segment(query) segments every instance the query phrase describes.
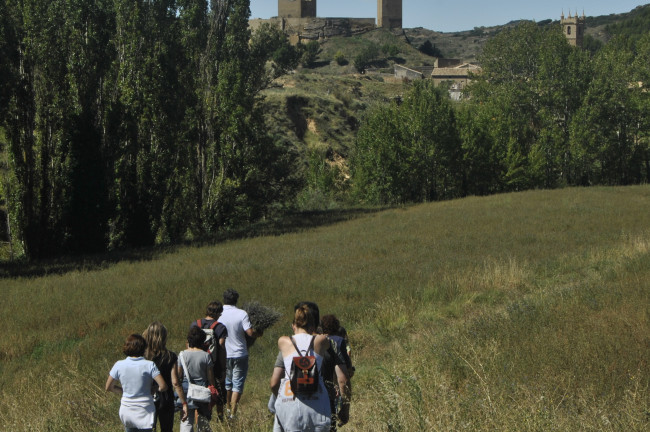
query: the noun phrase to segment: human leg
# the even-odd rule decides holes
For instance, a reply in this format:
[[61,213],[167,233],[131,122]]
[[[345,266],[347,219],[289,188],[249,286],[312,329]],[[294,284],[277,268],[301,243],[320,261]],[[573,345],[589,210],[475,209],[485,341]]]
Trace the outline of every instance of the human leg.
[[235,416],[237,409],[243,390],[249,367],[248,356],[233,359],[232,376],[231,380],[232,390],[230,395],[229,393],[231,412],[231,416]]
[[232,392],[232,379],[234,363],[234,359],[229,358],[226,362],[226,370],[224,386],[226,391],[226,407],[229,412],[231,408]]
[[210,426],[210,422],[208,418],[200,414],[197,417],[197,431],[204,432],[212,432],[212,430]]
[[173,430],[174,416],[175,412],[173,407],[170,409],[162,409],[157,411],[158,423],[160,427],[160,432],[172,432]]
[[233,391],[232,393],[231,402],[231,417],[235,417],[237,409],[239,401],[241,397],[241,394],[237,392]]

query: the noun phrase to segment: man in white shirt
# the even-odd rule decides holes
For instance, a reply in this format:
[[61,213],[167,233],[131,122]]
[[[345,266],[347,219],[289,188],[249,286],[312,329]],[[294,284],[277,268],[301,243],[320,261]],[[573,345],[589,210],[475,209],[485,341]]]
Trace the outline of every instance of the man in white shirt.
[[227,329],[227,337],[225,342],[226,352],[226,377],[225,384],[227,395],[227,408],[231,411],[230,415],[231,419],[235,416],[240,399],[243,392],[244,385],[248,371],[248,352],[246,335],[254,339],[255,333],[251,326],[248,315],[245,311],[236,307],[239,296],[238,292],[232,289],[228,289],[223,293],[224,306],[223,311],[219,320]]

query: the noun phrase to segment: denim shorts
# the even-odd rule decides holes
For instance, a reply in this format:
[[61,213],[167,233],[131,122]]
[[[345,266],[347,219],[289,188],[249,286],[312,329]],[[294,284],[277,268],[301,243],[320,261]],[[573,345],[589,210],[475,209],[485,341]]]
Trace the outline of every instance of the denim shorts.
[[243,357],[233,358],[228,358],[226,364],[226,373],[225,386],[227,391],[231,391],[231,390],[240,394],[243,392],[244,384],[247,376],[249,365],[248,356]]

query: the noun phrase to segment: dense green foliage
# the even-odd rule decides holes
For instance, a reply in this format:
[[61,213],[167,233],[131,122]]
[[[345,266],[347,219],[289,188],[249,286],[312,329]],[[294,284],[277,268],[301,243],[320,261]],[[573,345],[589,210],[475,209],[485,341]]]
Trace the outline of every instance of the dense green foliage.
[[378,204],[431,201],[457,196],[460,192],[460,143],[451,101],[429,81],[420,81],[415,84],[402,103],[378,107],[370,114],[358,133],[356,150],[352,162],[353,187],[359,199]]
[[[466,90],[465,100],[456,104],[429,83],[384,82],[383,76],[322,78],[318,70],[354,72],[411,60],[409,50],[424,56],[389,33],[377,31],[371,37],[346,39],[349,50],[332,38],[331,48],[316,42],[293,48],[279,29],[265,24],[252,35],[248,26],[248,0],[83,1],[4,0],[0,2],[0,138],[4,154],[0,207],[10,213],[5,225],[12,230],[15,251],[34,258],[176,242],[215,233],[262,218],[288,203],[312,210],[359,203],[387,204],[428,201],[517,190],[578,185],[646,183],[650,178],[648,134],[650,36],[616,38],[604,45],[589,38],[587,51],[571,48],[555,22],[525,22],[501,30],[484,45],[480,59],[483,71]],[[301,62],[304,70],[272,83]],[[280,86],[303,88],[282,99]],[[645,8],[639,8],[633,18],[643,19]],[[262,110],[262,89],[268,100]]]
[[[633,50],[621,39],[614,40],[592,57],[586,51],[570,47],[556,25],[542,26],[526,22],[499,33],[486,44],[480,58],[482,71],[468,88],[466,100],[450,110],[450,103],[433,91],[427,92],[425,105],[415,96],[428,86],[416,83],[401,105],[379,107],[368,115],[359,132],[352,167],[354,187],[360,199],[370,202],[387,203],[417,202],[459,196],[571,185],[625,185],[650,181],[650,147],[648,139],[648,118],[650,114],[650,95],[647,91],[650,33],[640,39]],[[416,153],[417,148],[446,149],[446,152]],[[433,188],[412,181],[414,177],[424,177]],[[445,172],[444,180],[434,177]]]
[[27,257],[35,258],[67,253],[85,253],[117,247],[140,246],[173,241],[252,221],[264,215],[268,206],[292,190],[284,184],[293,164],[282,147],[267,135],[259,105],[259,93],[271,80],[296,65],[297,55],[282,33],[266,27],[253,39],[248,27],[249,0],[135,0],[26,0],[2,0],[0,18],[0,127],[5,128],[9,163],[7,203],[15,233]]

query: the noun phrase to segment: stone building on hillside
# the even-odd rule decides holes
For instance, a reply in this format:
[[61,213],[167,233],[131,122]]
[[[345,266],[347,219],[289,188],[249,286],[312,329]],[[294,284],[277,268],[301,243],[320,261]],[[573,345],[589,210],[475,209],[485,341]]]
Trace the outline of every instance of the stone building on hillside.
[[569,16],[565,18],[564,14],[562,11],[561,19],[561,23],[565,37],[566,37],[570,45],[582,48],[586,24],[586,19],[583,11],[581,18],[577,12],[573,17],[569,11]]
[[454,67],[442,67],[434,68],[431,74],[431,77],[436,85],[438,85],[446,81],[451,81],[461,85],[461,88],[467,85],[471,80],[470,73],[477,73],[481,70],[479,66],[469,63],[465,63]]
[[430,70],[428,74],[425,74],[424,68],[428,68],[433,69],[430,67],[408,67],[398,64],[394,64],[394,77],[398,79],[411,81],[419,79],[423,79],[431,74]]
[[394,65],[394,77],[398,79],[411,81],[419,79],[425,79],[429,78],[433,80],[435,87],[445,83],[449,88],[450,97],[455,100],[462,100],[463,91],[467,85],[471,82],[472,74],[478,74],[481,70],[480,66],[470,63],[464,63],[459,59],[444,59],[440,58],[435,61],[434,66],[412,66]]

